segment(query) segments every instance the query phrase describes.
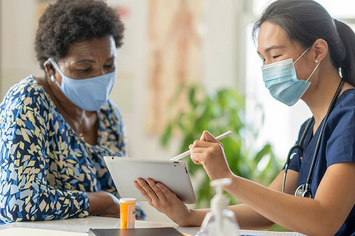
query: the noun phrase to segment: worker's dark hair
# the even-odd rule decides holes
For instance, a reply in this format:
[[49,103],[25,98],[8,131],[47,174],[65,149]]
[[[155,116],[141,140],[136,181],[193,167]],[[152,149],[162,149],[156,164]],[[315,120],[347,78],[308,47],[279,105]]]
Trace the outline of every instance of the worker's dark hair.
[[351,28],[345,23],[333,19],[325,9],[318,3],[312,0],[279,0],[270,4],[264,11],[260,19],[255,24],[253,30],[253,37],[255,38],[260,27],[263,22],[268,22],[280,26],[286,33],[291,41],[297,42],[305,49],[311,47],[317,39],[322,39],[327,42],[331,60],[333,64],[341,73],[344,80],[354,86],[355,86],[355,35]]

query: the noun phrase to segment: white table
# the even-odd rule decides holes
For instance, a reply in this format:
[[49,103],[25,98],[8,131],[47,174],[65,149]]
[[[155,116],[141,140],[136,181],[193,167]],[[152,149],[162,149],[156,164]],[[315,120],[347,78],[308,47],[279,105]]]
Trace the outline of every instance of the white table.
[[[120,219],[113,218],[89,216],[85,218],[68,219],[64,220],[40,221],[30,222],[17,222],[9,224],[0,225],[0,236],[22,236],[24,235],[33,236],[86,236],[90,228],[120,228]],[[136,220],[136,228],[170,227],[177,228],[180,232],[194,236],[199,229],[199,227],[180,227],[176,224],[172,223],[167,223]],[[301,236],[301,234],[290,232],[280,232],[258,231],[252,231],[242,230],[241,234],[255,235],[278,236],[284,235],[291,236]]]

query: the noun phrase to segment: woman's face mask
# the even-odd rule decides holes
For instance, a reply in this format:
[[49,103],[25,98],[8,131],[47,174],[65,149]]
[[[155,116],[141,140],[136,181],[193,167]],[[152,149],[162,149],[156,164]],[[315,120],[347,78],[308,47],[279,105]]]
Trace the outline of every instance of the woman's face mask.
[[56,63],[51,57],[49,60],[61,76],[62,80],[61,85],[56,81],[58,85],[61,89],[65,96],[73,102],[77,106],[85,110],[90,111],[95,111],[99,110],[102,106],[108,99],[110,93],[114,85],[116,78],[116,68],[114,72],[91,78],[83,79],[72,79],[64,75],[64,74]]
[[270,64],[261,67],[262,71],[263,79],[265,86],[269,91],[272,96],[277,100],[289,106],[294,105],[303,95],[311,84],[309,80],[314,73],[318,67],[320,63],[317,65],[307,80],[298,80],[296,72],[294,65],[309,49],[309,47],[294,63],[292,58]]

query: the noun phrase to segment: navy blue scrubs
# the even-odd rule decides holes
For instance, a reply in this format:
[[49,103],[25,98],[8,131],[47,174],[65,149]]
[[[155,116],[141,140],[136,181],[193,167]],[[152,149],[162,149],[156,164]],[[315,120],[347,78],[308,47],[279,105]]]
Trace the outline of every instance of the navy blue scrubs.
[[[355,162],[355,89],[351,89],[343,92],[343,93],[337,100],[333,110],[329,116],[324,129],[317,158],[310,185],[310,189],[313,197],[316,195],[317,189],[328,167],[333,164],[345,162]],[[305,184],[308,176],[316,145],[323,122],[322,122],[313,136],[313,131],[314,121],[306,136],[303,145],[303,154],[298,150],[296,155],[292,158],[289,169],[299,172],[299,176],[298,185]],[[348,217],[336,235],[350,235],[355,236],[355,210],[354,206]],[[298,139],[300,139],[306,126],[308,121],[306,121],[301,127]]]

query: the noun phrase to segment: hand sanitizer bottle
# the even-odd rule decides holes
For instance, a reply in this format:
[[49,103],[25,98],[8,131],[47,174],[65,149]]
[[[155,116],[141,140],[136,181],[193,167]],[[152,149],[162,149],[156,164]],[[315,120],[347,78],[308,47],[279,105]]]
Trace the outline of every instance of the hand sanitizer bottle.
[[228,178],[218,179],[211,182],[209,185],[215,187],[216,191],[216,195],[212,198],[211,203],[211,212],[207,213],[202,224],[200,229],[197,233],[196,236],[239,236],[239,226],[236,219],[234,212],[228,209],[229,204],[229,200],[223,193],[223,186],[230,185],[232,180]]

